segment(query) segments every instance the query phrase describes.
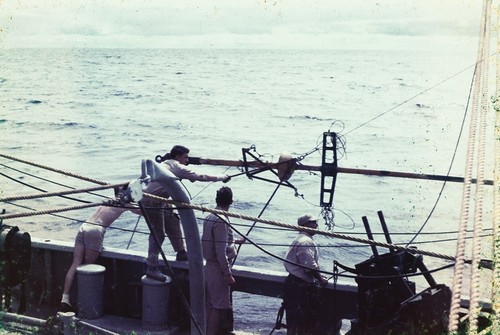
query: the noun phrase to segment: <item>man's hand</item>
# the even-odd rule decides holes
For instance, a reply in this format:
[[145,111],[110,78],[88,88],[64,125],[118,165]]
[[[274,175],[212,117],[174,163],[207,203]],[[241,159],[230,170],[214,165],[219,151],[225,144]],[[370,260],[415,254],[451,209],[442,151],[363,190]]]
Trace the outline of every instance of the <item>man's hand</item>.
[[233,274],[228,274],[226,278],[229,285],[231,285],[235,283],[235,280],[233,276],[231,275]]
[[317,281],[318,281],[319,285],[323,287],[327,285],[328,283],[328,279],[324,276],[318,271],[315,271],[313,274]]
[[325,277],[321,275],[319,280],[320,286],[326,286],[328,283],[328,279]]

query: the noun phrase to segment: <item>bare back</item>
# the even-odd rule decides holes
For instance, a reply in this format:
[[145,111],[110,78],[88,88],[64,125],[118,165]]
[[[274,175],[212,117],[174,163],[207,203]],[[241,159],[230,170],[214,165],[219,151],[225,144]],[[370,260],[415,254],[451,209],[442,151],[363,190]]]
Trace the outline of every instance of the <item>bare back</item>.
[[130,211],[138,214],[138,212],[132,208],[121,207],[99,206],[95,211],[90,217],[87,222],[91,223],[98,224],[105,228],[109,227],[122,213],[126,211]]

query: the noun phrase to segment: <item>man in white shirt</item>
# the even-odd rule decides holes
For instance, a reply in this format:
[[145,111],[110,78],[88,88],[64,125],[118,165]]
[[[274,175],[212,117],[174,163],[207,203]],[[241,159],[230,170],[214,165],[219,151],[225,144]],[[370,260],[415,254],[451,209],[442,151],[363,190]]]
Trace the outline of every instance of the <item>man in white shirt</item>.
[[315,329],[318,313],[315,312],[316,303],[315,299],[317,295],[318,285],[326,285],[329,281],[319,272],[318,251],[315,241],[313,240],[314,230],[318,228],[317,219],[311,215],[305,214],[298,218],[297,225],[310,229],[307,231],[300,231],[298,235],[292,243],[286,255],[285,268],[289,274],[285,281],[284,303],[285,303],[287,327],[287,335],[297,335],[316,334]]
[[[166,232],[176,254],[176,260],[181,261],[187,261],[187,255],[184,243],[179,219],[170,206],[160,200],[145,198],[142,202],[145,207],[149,221],[151,222],[154,233],[160,243],[159,247],[152,232],[149,237],[148,256],[146,260],[147,266],[146,276],[155,280],[161,281],[165,281],[167,277],[159,270],[159,259],[160,247],[165,238]],[[180,179],[187,179],[193,182],[197,181],[208,182],[221,181],[226,182],[230,180],[229,175],[217,175],[199,174],[191,170],[186,166],[189,161],[189,149],[180,145],[175,145],[164,157],[157,156],[156,161],[163,164],[167,169]],[[159,182],[151,182],[144,191],[147,193],[166,198],[171,197]]]

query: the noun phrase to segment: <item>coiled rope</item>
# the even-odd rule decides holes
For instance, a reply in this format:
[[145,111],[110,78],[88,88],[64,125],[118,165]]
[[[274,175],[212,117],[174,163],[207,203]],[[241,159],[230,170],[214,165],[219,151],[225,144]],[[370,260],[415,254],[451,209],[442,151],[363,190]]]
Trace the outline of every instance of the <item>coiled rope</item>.
[[474,92],[473,96],[471,120],[469,132],[469,140],[466,158],[466,165],[462,198],[459,233],[457,242],[456,261],[454,271],[452,290],[452,296],[450,309],[448,329],[450,333],[454,333],[458,332],[459,316],[465,259],[466,233],[468,223],[470,202],[471,202],[471,193],[472,177],[475,147],[477,122],[478,118],[478,107],[481,85],[481,81],[484,64],[484,48],[487,19],[486,15],[488,12],[487,8],[489,4],[489,0],[484,0],[483,5],[481,24],[481,35],[480,33],[476,67]]

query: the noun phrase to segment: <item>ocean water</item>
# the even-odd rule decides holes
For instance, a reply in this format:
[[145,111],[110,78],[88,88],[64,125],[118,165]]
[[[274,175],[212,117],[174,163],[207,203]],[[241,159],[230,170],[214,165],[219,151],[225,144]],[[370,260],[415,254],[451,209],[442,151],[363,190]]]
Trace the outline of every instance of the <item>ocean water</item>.
[[[339,167],[446,175],[453,159],[450,175],[464,176],[468,121],[464,121],[476,55],[474,50],[390,50],[220,50],[172,49],[0,49],[0,115],[1,153],[111,183],[125,182],[140,176],[140,161],[166,153],[175,143],[187,146],[194,157],[242,160],[242,148],[255,147],[256,153],[262,160],[275,161],[285,151],[304,158],[300,163],[319,166],[321,162],[320,147],[323,132],[331,130],[341,135],[346,146],[339,153]],[[377,215],[378,210],[383,212],[394,243],[408,243],[425,222],[425,227],[412,245],[424,250],[454,255],[460,211],[462,184],[448,182],[442,191],[443,182],[345,174],[338,174],[334,197],[335,232],[366,237],[361,217],[367,216],[377,240],[384,241]],[[280,187],[274,196],[275,184],[242,175],[235,177],[228,183],[236,195],[232,211],[257,217],[269,201],[261,217],[293,224],[303,212],[321,216],[319,174],[297,170],[290,179],[300,197],[290,188]],[[91,187],[89,183],[0,157],[0,195],[7,196],[38,193],[29,184],[48,191]],[[90,216],[92,208],[52,216],[48,215],[6,220],[5,224],[16,225],[36,237],[72,241],[80,221]],[[133,214],[127,213],[119,218],[106,235],[105,246],[147,251],[147,226]],[[317,236],[323,269],[331,272],[333,259],[351,267],[372,255],[368,246]],[[237,328],[270,333],[280,302],[273,299],[259,301],[269,317],[253,316],[248,310],[257,303],[244,296],[235,300]],[[296,233],[257,224],[248,237],[271,254],[282,257]],[[236,264],[281,271],[283,262],[250,245],[243,245]],[[9,212],[21,212],[79,204],[73,200],[51,198],[1,204]],[[216,191],[222,183],[184,183],[194,203],[212,207]],[[239,174],[238,168],[192,166],[197,172]],[[426,264],[431,270],[448,262],[424,256]],[[232,220],[238,230],[245,234],[253,222]],[[452,271],[435,273],[439,281],[450,285]],[[73,197],[98,202],[102,197],[89,195]],[[164,247],[167,254],[173,253],[167,240]],[[111,197],[111,191],[95,192]],[[465,133],[459,138],[462,125]],[[485,178],[492,179],[490,171]]]

